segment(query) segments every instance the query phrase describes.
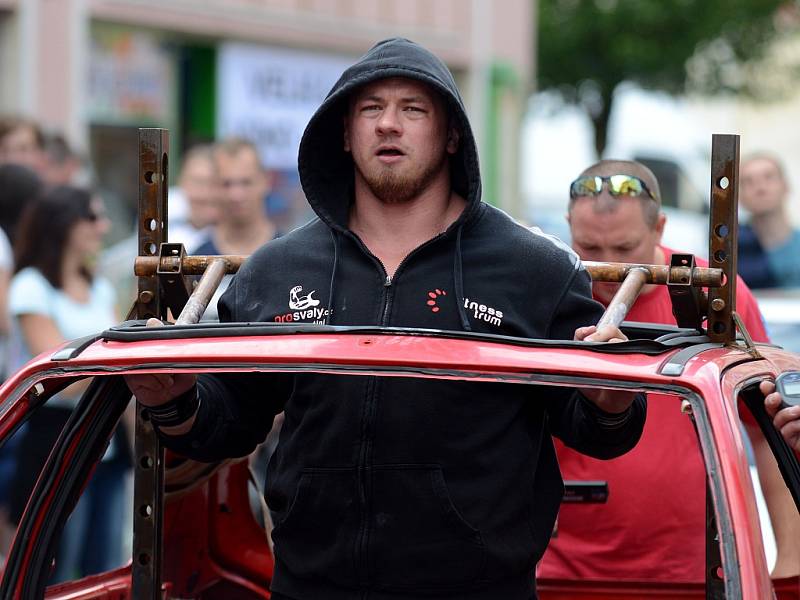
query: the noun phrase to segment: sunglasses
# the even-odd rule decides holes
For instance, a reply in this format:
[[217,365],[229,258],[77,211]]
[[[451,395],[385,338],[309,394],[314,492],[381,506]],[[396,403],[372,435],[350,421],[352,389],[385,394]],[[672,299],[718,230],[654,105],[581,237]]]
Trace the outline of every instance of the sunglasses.
[[106,211],[97,211],[91,210],[81,218],[93,223],[101,220],[108,219]]
[[636,197],[646,194],[652,199],[657,201],[657,199],[645,183],[637,176],[621,175],[601,176],[582,176],[573,181],[570,186],[570,197],[573,198],[588,196],[597,196],[602,192],[604,181],[608,184],[607,188],[610,194],[615,197],[621,196]]

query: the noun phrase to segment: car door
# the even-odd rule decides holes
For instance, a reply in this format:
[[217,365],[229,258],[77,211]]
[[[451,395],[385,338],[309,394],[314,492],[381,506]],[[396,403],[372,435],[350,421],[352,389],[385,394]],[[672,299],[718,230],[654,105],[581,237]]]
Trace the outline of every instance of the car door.
[[[783,372],[800,370],[800,359],[796,355],[779,350],[765,349],[767,360],[737,366],[726,373],[723,379],[723,389],[733,402],[738,401],[739,410],[744,423],[753,423],[764,440],[776,463],[782,480],[786,487],[785,491],[792,498],[786,497],[787,502],[794,505],[794,512],[787,506],[786,518],[797,518],[800,511],[800,465],[797,454],[791,450],[779,432],[772,424],[772,419],[767,413],[764,407],[764,397],[759,388],[761,381],[772,381]],[[800,577],[794,576],[773,580],[774,591],[778,600],[792,600],[800,597]],[[772,529],[780,536],[781,523],[772,523]]]

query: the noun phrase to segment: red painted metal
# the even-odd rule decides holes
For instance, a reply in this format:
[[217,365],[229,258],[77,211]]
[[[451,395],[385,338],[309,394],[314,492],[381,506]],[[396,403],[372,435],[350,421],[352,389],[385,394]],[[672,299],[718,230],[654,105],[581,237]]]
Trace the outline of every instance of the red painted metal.
[[46,596],[48,600],[130,600],[130,585],[131,581],[130,564],[113,571],[84,578],[80,580],[68,582],[49,587]]
[[165,500],[164,534],[169,543],[169,550],[164,553],[163,579],[172,583],[175,597],[201,597],[207,600],[215,599],[224,600],[232,597],[256,600],[269,598],[269,585],[272,578],[274,562],[265,533],[253,516],[248,497],[249,473],[247,459],[225,464],[199,486],[195,485],[184,491],[169,493]]
[[[671,353],[654,356],[639,354],[611,355],[573,347],[533,348],[480,340],[449,339],[410,335],[321,333],[240,337],[139,341],[135,342],[97,341],[72,361],[49,361],[50,353],[36,358],[0,388],[0,436],[9,431],[28,409],[28,397],[13,391],[27,379],[28,388],[38,380],[50,386],[72,368],[83,374],[100,373],[111,369],[146,371],[175,371],[179,364],[187,370],[251,370],[261,363],[287,369],[303,366],[319,370],[387,374],[393,367],[406,369],[400,375],[509,381],[536,380],[540,375],[598,379],[641,387],[676,386],[701,397],[710,425],[711,446],[703,450],[716,456],[723,493],[715,499],[718,509],[725,508],[733,523],[737,565],[742,581],[742,598],[757,600],[768,597],[771,589],[735,401],[737,387],[755,379],[800,366],[800,357],[773,348],[761,347],[762,360],[755,360],[741,348],[724,347],[708,350],[689,360],[680,376],[662,376],[657,371]],[[267,598],[272,571],[272,557],[263,532],[257,525],[248,504],[246,462],[223,465],[197,487],[168,495],[164,528],[170,545],[165,555],[164,575],[176,597],[229,598]],[[656,590],[645,582],[618,584],[589,582],[541,581],[541,600],[653,597],[666,599],[703,598],[704,588],[688,585],[660,586]],[[48,589],[48,599],[102,599],[127,600],[125,582],[130,582],[130,571],[121,570]],[[777,588],[780,600],[800,600],[797,578],[782,581]]]
[[[402,335],[366,334],[330,334],[275,335],[256,337],[175,339],[133,342],[99,341],[91,345],[75,359],[59,362],[50,361],[48,357],[40,357],[14,376],[7,386],[48,368],[92,369],[93,366],[110,367],[135,367],[139,370],[175,370],[180,364],[193,363],[206,367],[252,363],[265,363],[290,367],[300,365],[326,365],[377,368],[389,366],[414,368],[420,371],[432,369],[456,370],[493,376],[537,372],[634,381],[656,381],[662,384],[671,380],[657,374],[658,367],[670,355],[649,356],[641,354],[614,355],[579,349],[558,347],[534,348],[482,341]],[[750,358],[743,351],[728,349],[717,351],[741,359]]]
[[[169,583],[168,598],[202,598],[206,600],[268,600],[274,562],[265,534],[252,514],[248,497],[249,465],[246,459],[224,464],[206,479],[188,489],[168,494],[165,503],[164,531],[169,543],[164,556],[163,579]],[[49,587],[46,596],[47,600],[129,600],[131,580],[130,564],[115,571]]]
[[800,596],[800,577],[788,577],[790,578],[777,579],[772,581],[773,586],[776,596],[776,600],[797,600]]

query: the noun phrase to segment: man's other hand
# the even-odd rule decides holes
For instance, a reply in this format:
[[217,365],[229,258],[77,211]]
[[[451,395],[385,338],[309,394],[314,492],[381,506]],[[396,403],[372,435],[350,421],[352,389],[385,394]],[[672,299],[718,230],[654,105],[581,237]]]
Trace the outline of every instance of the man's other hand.
[[617,343],[629,340],[618,327],[611,325],[605,325],[598,329],[596,325],[577,328],[574,334],[574,341],[607,342]]
[[[608,413],[621,413],[628,409],[635,399],[636,393],[616,390],[605,390],[594,388],[581,388],[580,392],[602,410]],[[609,342],[616,343],[629,340],[618,327],[608,325],[598,328],[593,325],[576,329],[574,336],[575,341]]]
[[[155,407],[160,406],[176,398],[190,389],[196,384],[197,375],[182,373],[172,374],[136,374],[123,376],[127,385],[140,404],[147,407]],[[180,435],[189,431],[194,421],[194,416],[182,424],[174,427],[160,427],[162,431],[169,435]],[[152,318],[147,321],[146,327],[162,326],[162,324],[158,319]]]
[[773,424],[780,432],[789,446],[796,452],[800,452],[800,406],[792,406],[781,409],[782,399],[780,393],[776,391],[774,382],[770,381],[762,381],[759,385],[760,391],[765,395],[765,407],[766,411],[773,419]]

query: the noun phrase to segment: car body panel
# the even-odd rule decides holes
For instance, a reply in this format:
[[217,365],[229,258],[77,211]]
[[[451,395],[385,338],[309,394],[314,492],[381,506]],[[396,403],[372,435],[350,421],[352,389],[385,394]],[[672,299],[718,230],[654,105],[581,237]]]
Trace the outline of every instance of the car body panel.
[[[53,353],[37,356],[0,388],[0,439],[5,439],[48,392],[79,376],[153,372],[196,372],[269,370],[458,379],[556,385],[586,385],[661,392],[686,398],[691,404],[710,477],[719,529],[723,539],[723,563],[729,583],[726,597],[762,600],[771,588],[735,397],[736,390],[743,384],[791,368],[800,370],[800,357],[769,346],[758,346],[759,355],[742,346],[712,347],[688,359],[679,375],[661,375],[662,366],[679,351],[668,347],[658,354],[602,352],[592,346],[579,343],[528,345],[500,341],[392,332],[358,333],[322,332],[303,334],[250,335],[123,341],[98,338],[70,359],[51,360]],[[254,598],[266,597],[272,557],[260,533],[251,538],[244,531],[253,524],[252,514],[236,516],[242,528],[232,527],[218,517],[181,533],[187,547],[213,549],[193,585],[211,589],[216,582],[237,582],[251,590]],[[227,464],[190,491],[197,514],[187,522],[195,522],[206,509],[210,515],[224,505],[242,504],[243,471]],[[541,599],[634,597],[657,589],[645,582],[630,584],[542,581]],[[100,576],[48,589],[47,598],[125,598],[117,589],[125,570]],[[164,581],[187,582],[192,565],[173,564],[165,557]],[[664,598],[704,597],[704,589],[677,583],[673,590],[662,589]],[[174,498],[167,494],[166,519],[179,519]]]

